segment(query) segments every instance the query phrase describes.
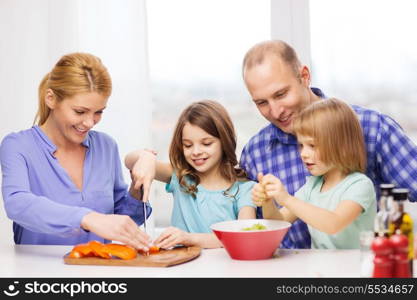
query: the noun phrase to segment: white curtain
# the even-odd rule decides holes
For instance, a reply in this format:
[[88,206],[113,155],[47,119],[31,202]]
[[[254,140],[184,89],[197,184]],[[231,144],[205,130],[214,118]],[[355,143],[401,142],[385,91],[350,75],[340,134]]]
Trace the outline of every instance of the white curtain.
[[[1,39],[0,46],[0,139],[10,132],[30,128],[37,109],[37,87],[42,78],[62,55],[72,52],[89,52],[101,58],[111,74],[113,82],[113,92],[102,120],[96,129],[108,133],[118,142],[121,158],[130,150],[140,147],[150,147],[150,126],[152,107],[149,84],[148,68],[145,0],[37,0],[33,1],[21,0],[0,0],[0,35]],[[0,243],[13,243],[11,222],[7,219],[4,209],[0,209]],[[129,174],[125,171],[125,181],[130,182]]]
[[302,63],[305,64],[311,68],[311,56],[310,33],[310,17],[309,0],[271,0],[271,39],[280,39],[285,41],[294,47]]

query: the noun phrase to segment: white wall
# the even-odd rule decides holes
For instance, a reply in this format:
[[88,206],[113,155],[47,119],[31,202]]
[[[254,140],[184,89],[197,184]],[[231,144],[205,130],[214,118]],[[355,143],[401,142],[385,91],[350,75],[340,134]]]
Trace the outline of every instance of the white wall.
[[[102,120],[95,129],[107,132],[117,140],[122,158],[129,150],[150,145],[150,126],[152,107],[149,86],[147,48],[145,0],[125,0],[121,1],[109,0],[0,0],[0,39],[0,139],[10,132],[30,128],[37,109],[37,88],[40,81],[62,55],[76,51],[92,53],[100,57],[112,76],[113,84],[113,92]],[[0,243],[13,243],[11,222],[6,218],[3,207],[0,210]],[[125,180],[130,183],[129,174],[125,171]]]

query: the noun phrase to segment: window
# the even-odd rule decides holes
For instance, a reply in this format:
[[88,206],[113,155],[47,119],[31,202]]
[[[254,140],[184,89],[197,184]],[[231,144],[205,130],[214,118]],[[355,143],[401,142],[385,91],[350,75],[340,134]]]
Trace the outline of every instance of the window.
[[414,15],[417,8],[417,2],[409,0],[392,1],[388,0],[375,1],[343,0],[339,1],[321,0],[310,1],[311,31],[311,49],[313,77],[313,85],[322,88],[326,95],[340,98],[348,102],[357,104],[372,108],[391,116],[399,123],[413,140],[417,143],[417,124],[415,120],[417,103],[415,78],[417,78],[417,42],[414,37],[417,20]]
[[[173,1],[151,0],[147,2],[149,54],[153,106],[153,123],[152,128],[153,146],[158,152],[158,158],[168,161],[168,150],[173,130],[180,113],[190,103],[204,99],[216,100],[224,105],[232,117],[238,135],[238,157],[243,146],[266,122],[256,110],[244,85],[241,74],[241,65],[245,52],[257,42],[270,38],[270,0],[226,1],[217,0],[205,1],[179,0]],[[154,197],[151,201],[154,208],[156,226],[168,226],[173,203],[168,198],[163,185],[154,183]]]

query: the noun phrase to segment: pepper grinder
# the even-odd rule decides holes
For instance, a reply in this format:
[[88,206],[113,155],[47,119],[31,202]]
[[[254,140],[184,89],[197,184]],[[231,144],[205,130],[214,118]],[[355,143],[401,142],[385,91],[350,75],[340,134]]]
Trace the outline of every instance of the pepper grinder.
[[408,244],[409,242],[407,236],[403,235],[400,230],[397,230],[395,234],[390,237],[390,241],[394,251],[393,258],[394,265],[393,270],[393,277],[398,278],[410,278],[411,276],[410,263],[409,265],[408,252],[409,249]]
[[373,259],[374,264],[373,277],[376,278],[391,278],[393,275],[393,267],[394,265],[391,256],[393,252],[393,248],[390,241],[387,237],[381,235],[376,237],[375,237],[372,243],[371,248],[375,254],[374,261]]

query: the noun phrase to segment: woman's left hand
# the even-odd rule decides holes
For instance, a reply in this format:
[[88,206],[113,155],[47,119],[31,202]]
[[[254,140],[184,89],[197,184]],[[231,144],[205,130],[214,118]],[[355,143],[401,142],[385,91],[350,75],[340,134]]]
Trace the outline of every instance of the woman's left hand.
[[134,180],[131,174],[131,177],[132,181],[129,190],[129,194],[130,192],[131,196],[138,200],[142,201],[143,199],[143,191],[141,187],[139,190],[138,190],[134,188],[135,186]]
[[186,232],[183,231],[178,228],[174,227],[170,227],[161,233],[161,235],[154,241],[154,245],[160,248],[167,249],[175,246],[179,244],[185,245],[190,245],[191,243],[190,239],[191,237],[190,233]]
[[[135,198],[138,197],[145,202],[149,201],[148,200],[150,189],[151,184],[155,177],[156,167],[156,157],[154,153],[148,150],[142,150],[138,152],[140,153],[139,158],[133,166],[131,173],[132,184],[131,187],[131,193]],[[141,190],[143,191],[143,195],[141,194]]]

